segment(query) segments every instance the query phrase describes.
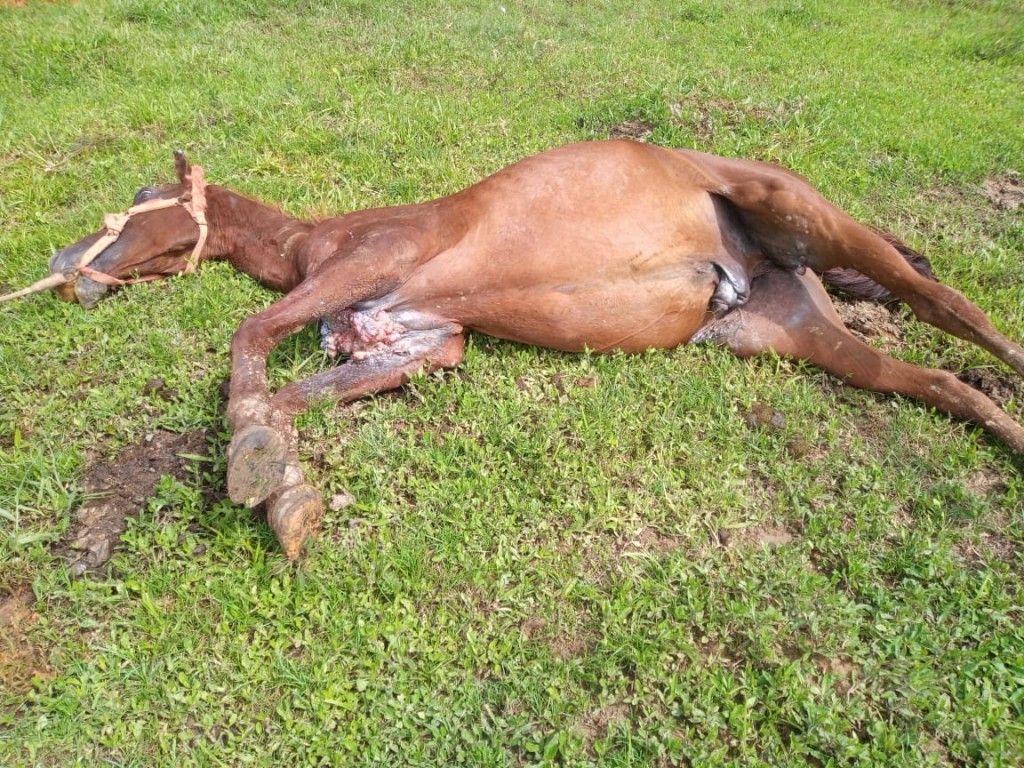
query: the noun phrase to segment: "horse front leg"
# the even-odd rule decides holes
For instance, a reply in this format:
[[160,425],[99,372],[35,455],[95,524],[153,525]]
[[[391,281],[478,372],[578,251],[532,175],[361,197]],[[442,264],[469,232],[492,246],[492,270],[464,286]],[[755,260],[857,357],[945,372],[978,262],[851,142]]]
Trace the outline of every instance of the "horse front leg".
[[284,436],[286,442],[282,479],[266,501],[267,520],[287,557],[292,561],[298,557],[306,540],[318,530],[323,514],[321,492],[307,482],[299,462],[296,431],[293,424],[294,417],[308,408],[313,400],[323,398],[345,403],[375,392],[398,388],[406,383],[417,372],[455,366],[462,360],[465,339],[458,327],[445,325],[434,329],[413,331],[397,340],[390,348],[359,360],[351,360],[336,367],[283,387],[270,401],[270,420],[276,435]]
[[265,499],[283,482],[287,465],[288,436],[271,424],[270,397],[267,380],[267,356],[281,341],[311,322],[324,312],[326,306],[332,309],[337,306],[322,280],[307,280],[282,299],[262,312],[245,320],[234,335],[231,346],[232,366],[227,414],[232,437],[228,450],[227,482],[229,497],[236,503],[254,507]]
[[415,242],[385,233],[361,238],[362,244],[324,264],[282,299],[262,312],[245,320],[234,336],[231,347],[232,363],[228,418],[233,435],[228,451],[228,491],[231,501],[253,507],[264,501],[284,482],[289,448],[289,436],[274,424],[267,379],[267,356],[280,342],[315,320],[344,310],[359,302],[384,295],[395,288],[415,265],[421,250]]

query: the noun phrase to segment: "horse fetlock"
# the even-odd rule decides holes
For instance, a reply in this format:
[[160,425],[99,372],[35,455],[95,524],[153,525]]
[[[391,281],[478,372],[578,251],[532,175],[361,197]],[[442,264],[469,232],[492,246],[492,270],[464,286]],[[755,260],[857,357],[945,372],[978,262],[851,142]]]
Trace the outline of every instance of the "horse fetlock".
[[269,422],[270,408],[266,399],[257,395],[235,396],[230,398],[227,410],[228,422],[237,433],[244,425],[255,424],[263,424]]
[[269,426],[249,425],[234,435],[228,449],[228,493],[232,501],[252,508],[265,500],[283,483],[288,465],[288,440],[279,431]]
[[1005,360],[1015,371],[1019,375],[1024,376],[1024,350],[1017,345],[1013,345],[1016,347],[1008,351]]
[[267,504],[267,521],[289,560],[294,560],[298,558],[307,539],[319,530],[323,516],[323,504],[320,492],[306,482],[288,487],[272,495]]

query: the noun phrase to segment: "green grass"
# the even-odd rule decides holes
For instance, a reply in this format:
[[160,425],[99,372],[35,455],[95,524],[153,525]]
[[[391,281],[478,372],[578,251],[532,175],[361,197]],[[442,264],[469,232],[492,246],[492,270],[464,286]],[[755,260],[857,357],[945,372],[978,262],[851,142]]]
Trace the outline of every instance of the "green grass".
[[[402,393],[345,408],[322,407],[301,420],[304,466],[327,495],[350,490],[358,504],[327,516],[324,532],[299,567],[288,566],[261,520],[223,499],[225,428],[217,403],[233,329],[275,297],[219,264],[194,277],[129,288],[90,313],[47,296],[0,308],[0,593],[31,586],[37,618],[24,632],[49,671],[28,686],[0,686],[0,765],[379,765],[1012,766],[1024,761],[1024,486],[1019,459],[991,438],[908,401],[844,389],[816,370],[776,360],[742,362],[715,348],[607,357],[570,356],[474,337],[461,372],[421,377]],[[0,283],[15,287],[42,276],[50,252],[98,226],[102,212],[123,208],[140,185],[171,177],[171,148],[184,147],[214,180],[307,216],[417,200],[453,191],[522,156],[565,142],[605,136],[621,120],[648,120],[654,142],[785,162],[858,217],[903,235],[1015,338],[1024,338],[1024,219],[992,207],[978,189],[986,177],[1024,168],[1024,25],[1017,2],[659,2],[295,3],[155,1],[0,7]],[[87,466],[158,429],[211,431],[210,453],[187,482],[163,481],[103,575],[74,581],[51,547],[67,532]],[[904,359],[957,369],[996,365],[981,352],[908,320]],[[327,366],[308,330],[272,356],[276,384]],[[785,414],[782,430],[748,428],[741,413],[760,402]],[[154,375],[178,392],[169,403],[143,391]]]

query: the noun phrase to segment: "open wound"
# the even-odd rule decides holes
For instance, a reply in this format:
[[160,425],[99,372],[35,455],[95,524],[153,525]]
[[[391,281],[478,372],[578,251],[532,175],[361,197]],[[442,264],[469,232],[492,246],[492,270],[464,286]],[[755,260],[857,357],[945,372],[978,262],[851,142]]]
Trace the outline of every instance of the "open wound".
[[376,354],[387,351],[408,329],[394,320],[387,311],[381,309],[373,311],[362,311],[346,310],[335,315],[322,318],[320,328],[321,346],[332,358],[340,354],[349,356],[354,360],[361,360]]

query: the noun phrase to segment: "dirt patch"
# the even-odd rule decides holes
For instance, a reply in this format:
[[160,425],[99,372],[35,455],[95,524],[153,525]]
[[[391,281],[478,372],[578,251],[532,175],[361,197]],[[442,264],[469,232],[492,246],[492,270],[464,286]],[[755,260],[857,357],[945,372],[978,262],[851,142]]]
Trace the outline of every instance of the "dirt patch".
[[673,121],[682,126],[690,128],[701,139],[712,140],[717,133],[724,131],[734,131],[744,122],[750,120],[762,122],[775,121],[784,122],[798,113],[802,108],[803,104],[782,102],[773,106],[746,101],[740,102],[719,98],[712,98],[696,94],[689,94],[671,103],[669,107]]
[[718,639],[705,636],[698,636],[693,639],[697,650],[705,665],[711,665],[727,667],[737,667],[740,663],[733,654],[733,649],[728,648],[725,644]]
[[[1001,203],[1002,194],[999,190],[999,177],[993,177],[979,185],[962,185],[952,184],[938,176],[929,184],[921,188],[917,195],[923,203],[942,207],[942,216],[914,217],[908,220],[907,227],[926,239],[932,235],[955,239],[982,237],[986,239],[996,238],[1005,231],[1013,218],[1005,215],[1007,209],[1002,207],[1013,202]],[[986,188],[986,183],[990,183],[992,193]]]
[[745,528],[723,529],[718,532],[718,540],[721,545],[728,548],[739,547],[774,547],[792,543],[795,539],[794,535],[784,527],[767,525],[758,525]]
[[607,736],[608,730],[612,724],[627,721],[629,714],[629,706],[622,703],[616,703],[595,710],[587,714],[577,723],[575,729],[581,736],[589,753],[594,742]]
[[[350,506],[355,503],[356,499],[350,492],[344,490],[332,496],[328,507],[335,512],[340,511]],[[352,522],[357,522],[354,520],[350,520],[350,528]]]
[[[521,623],[519,629],[525,640],[546,644],[553,657],[561,661],[566,661],[583,655],[590,646],[592,636],[585,631],[579,634],[572,634],[568,632],[552,632],[549,628],[549,623],[546,619],[536,616],[530,616]],[[557,627],[551,628],[557,630]]]
[[177,390],[168,387],[164,379],[157,377],[149,379],[143,387],[143,394],[148,396],[157,398],[166,401],[172,401],[178,398]]
[[747,426],[752,429],[764,429],[768,431],[779,432],[785,430],[786,422],[784,414],[765,403],[756,401],[747,407],[741,407],[741,414]]
[[[740,406],[739,411],[747,427],[752,430],[760,430],[781,435],[786,431],[787,421],[784,413],[773,408],[765,402],[756,401],[749,406]],[[793,434],[786,442],[785,447],[788,453],[796,459],[811,458],[820,458],[821,453],[817,445],[805,436],[798,434]],[[767,490],[771,496],[774,492],[770,483],[766,483],[757,492]]]
[[[752,430],[759,430],[780,435],[786,432],[787,422],[785,414],[762,401],[755,401],[748,406],[740,405],[738,410],[746,426]],[[805,436],[798,434],[793,434],[788,439],[785,446],[788,453],[795,458],[799,459],[815,455],[819,453],[817,445]]]
[[756,546],[767,547],[773,547],[788,544],[794,541],[793,535],[784,528],[764,526],[756,526],[747,531],[744,538],[750,543]]
[[661,535],[654,529],[648,526],[643,526],[631,536],[626,537],[620,540],[616,550],[617,560],[633,555],[648,555],[659,556],[667,554],[675,550],[680,546],[680,542],[671,537]]
[[681,548],[685,543],[682,539],[662,534],[650,526],[642,526],[631,532],[602,534],[598,539],[580,543],[566,543],[566,554],[570,553],[572,547],[579,547],[584,553],[580,570],[591,581],[597,584],[607,584],[614,573],[622,573],[628,561],[641,561],[665,556]]
[[642,119],[633,119],[621,122],[612,126],[609,130],[609,137],[613,139],[620,139],[624,138],[631,139],[642,142],[646,142],[652,134],[654,130],[654,124],[649,121]]
[[501,603],[491,598],[486,591],[477,586],[470,586],[462,593],[461,598],[463,603],[470,611],[474,611],[485,617],[493,615],[497,611],[501,609]]
[[984,567],[987,560],[994,559],[1012,566],[1016,562],[1021,546],[1013,540],[999,532],[985,531],[980,534],[976,542],[967,540],[961,541],[953,546],[953,552],[958,559],[967,565],[977,568]]
[[984,498],[990,495],[1000,493],[1007,488],[1007,478],[999,471],[989,467],[984,467],[969,475],[965,482],[965,487],[975,495]]
[[818,452],[818,448],[815,444],[805,437],[801,435],[794,435],[786,444],[787,451],[793,458],[800,459],[812,456]]
[[953,758],[944,744],[937,736],[933,735],[924,739],[921,748],[923,753],[933,758],[938,768],[945,768],[955,765]]
[[1013,211],[1024,205],[1024,179],[1019,172],[1010,171],[1000,176],[990,177],[983,182],[982,189],[985,196],[993,206],[999,209]]
[[1013,399],[1019,400],[1024,399],[1024,393],[1020,384],[1008,374],[998,369],[985,367],[968,369],[956,375],[959,380],[980,391],[986,395],[997,404],[1004,407]]
[[540,633],[547,625],[547,621],[540,617],[529,617],[521,624],[520,629],[523,635],[528,639],[532,639]]
[[833,303],[845,326],[856,336],[865,341],[878,340],[884,349],[891,349],[900,345],[905,337],[897,316],[883,305],[869,301],[844,301]]
[[827,657],[815,654],[814,661],[821,671],[829,674],[835,678],[834,687],[839,694],[846,695],[852,689],[855,679],[859,672],[857,665],[850,661],[841,657]]
[[179,433],[158,431],[140,444],[127,446],[121,450],[113,461],[92,465],[80,484],[88,498],[75,513],[70,531],[56,549],[70,561],[71,574],[76,578],[100,567],[108,561],[122,533],[126,530],[128,518],[138,515],[152,495],[159,480],[168,474],[181,482],[186,479],[191,461],[181,454],[205,455],[207,448],[206,432],[202,431]]
[[550,640],[549,647],[552,654],[555,658],[561,661],[567,661],[580,656],[584,654],[588,648],[589,644],[587,639],[579,636],[569,635],[557,635]]
[[27,587],[21,587],[8,594],[0,595],[0,688],[16,693],[24,693],[30,689],[34,678],[52,676],[43,648],[31,640],[25,630],[39,618],[32,609],[34,600],[32,590]]
[[[556,373],[551,378],[551,383],[560,395],[565,395],[572,387],[585,388],[591,388],[595,386],[597,382],[596,377],[591,376],[581,377],[577,377],[564,373]],[[518,387],[521,379],[517,379],[517,385]],[[523,389],[523,387],[518,388]]]
[[1020,547],[1016,542],[1001,533],[991,532],[983,532],[980,537],[980,542],[982,547],[995,558],[1005,563],[1013,563],[1017,558]]

